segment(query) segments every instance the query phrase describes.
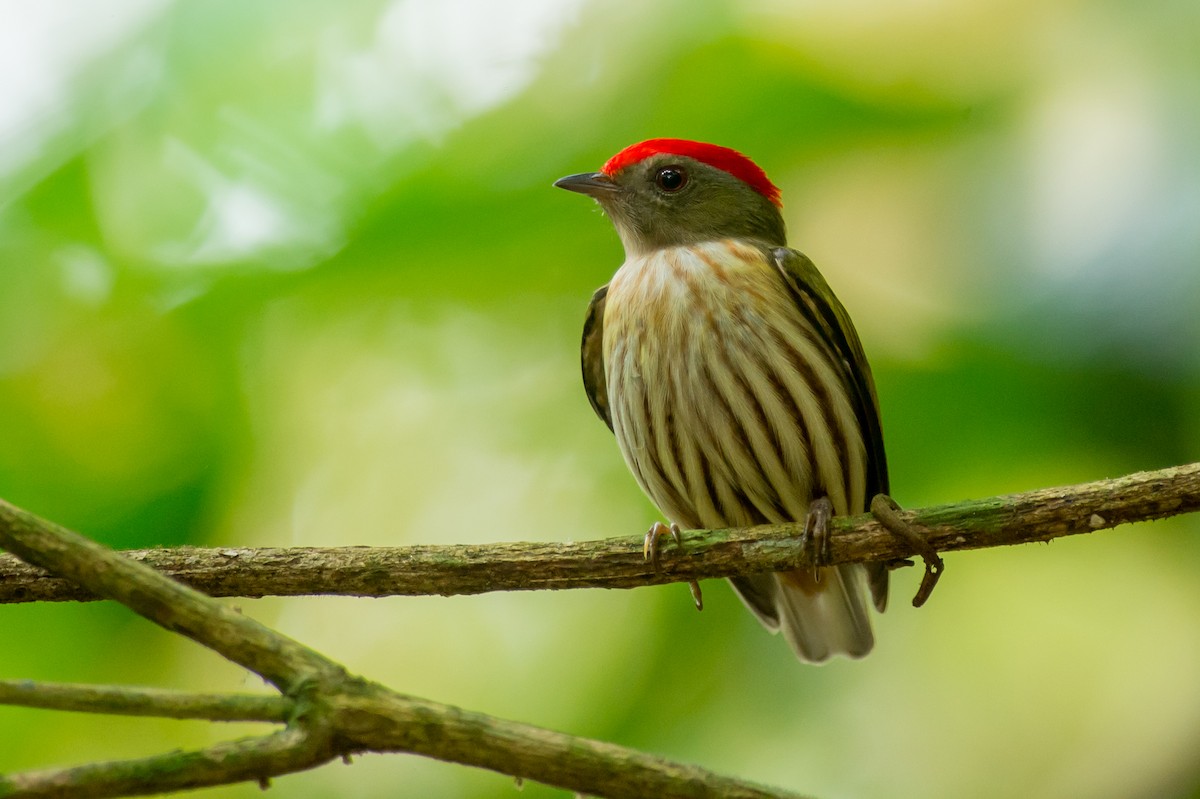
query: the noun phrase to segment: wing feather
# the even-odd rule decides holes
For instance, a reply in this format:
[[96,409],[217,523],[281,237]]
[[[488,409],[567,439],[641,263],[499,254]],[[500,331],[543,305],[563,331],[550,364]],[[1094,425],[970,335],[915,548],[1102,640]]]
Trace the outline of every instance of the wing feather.
[[594,293],[587,310],[583,330],[581,346],[581,362],[584,387],[590,403],[597,416],[612,430],[613,426],[610,414],[603,349],[603,324],[605,305],[608,288],[607,283]]
[[[889,493],[889,479],[877,396],[871,371],[860,341],[849,315],[811,260],[797,251],[785,247],[772,250],[773,259],[789,288],[801,311],[838,356],[838,367],[850,392],[867,451],[867,503],[876,493]],[[875,605],[881,612],[886,605],[888,577],[886,563],[867,563],[868,578]]]

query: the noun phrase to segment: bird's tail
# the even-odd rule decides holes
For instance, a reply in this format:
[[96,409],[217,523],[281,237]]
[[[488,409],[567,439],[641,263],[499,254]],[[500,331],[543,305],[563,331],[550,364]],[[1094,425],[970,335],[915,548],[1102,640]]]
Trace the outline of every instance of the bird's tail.
[[735,579],[734,586],[745,603],[768,629],[781,631],[795,653],[803,661],[820,664],[836,653],[859,659],[869,653],[874,643],[867,604],[864,595],[863,567],[857,563],[821,568],[817,577],[808,569]]

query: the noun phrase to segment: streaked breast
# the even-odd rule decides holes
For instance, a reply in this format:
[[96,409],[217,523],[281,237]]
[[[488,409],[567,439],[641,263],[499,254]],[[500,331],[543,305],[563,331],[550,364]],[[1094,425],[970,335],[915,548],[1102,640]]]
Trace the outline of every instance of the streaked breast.
[[668,518],[687,528],[731,526],[802,519],[813,496],[829,495],[837,514],[862,509],[865,489],[865,450],[851,401],[834,365],[832,351],[803,317],[775,267],[761,250],[731,240],[661,250],[625,263],[610,282],[606,305],[603,346],[613,427],[626,462],[649,497]]

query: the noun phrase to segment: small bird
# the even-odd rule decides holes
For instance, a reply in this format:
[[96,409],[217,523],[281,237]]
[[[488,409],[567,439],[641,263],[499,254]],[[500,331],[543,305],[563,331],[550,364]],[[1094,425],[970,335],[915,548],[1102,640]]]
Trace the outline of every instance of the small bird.
[[[644,492],[678,531],[803,521],[817,547],[826,546],[829,516],[864,512],[872,496],[888,491],[887,469],[873,377],[850,317],[808,257],[787,247],[780,192],[759,166],[734,149],[685,139],[657,138],[631,145],[610,158],[599,171],[566,176],[553,185],[593,197],[612,221],[625,249],[625,260],[608,284],[596,291],[587,310],[582,339],[583,383],[593,409],[614,433],[625,461]],[[750,610],[770,631],[781,631],[801,661],[820,663],[836,653],[858,658],[870,652],[874,640],[864,594],[867,589],[880,613],[887,602],[888,565],[871,562],[732,578],[733,587]],[[656,522],[647,539],[655,548],[665,527]]]

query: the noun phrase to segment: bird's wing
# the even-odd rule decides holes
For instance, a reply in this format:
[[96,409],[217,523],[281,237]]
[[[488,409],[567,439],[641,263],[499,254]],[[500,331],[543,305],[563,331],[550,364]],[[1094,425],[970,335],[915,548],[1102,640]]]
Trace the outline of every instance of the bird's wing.
[[612,430],[603,353],[603,322],[606,296],[608,289],[607,284],[597,290],[593,296],[587,310],[583,330],[581,346],[581,362],[584,387],[591,405],[599,418]]
[[[772,251],[773,258],[801,311],[836,355],[844,383],[848,386],[867,451],[867,503],[876,493],[889,493],[889,480],[877,397],[872,375],[859,338],[848,314],[813,263],[803,254],[789,248],[777,248]],[[873,600],[881,612],[886,601],[888,573],[885,563],[867,564]]]

